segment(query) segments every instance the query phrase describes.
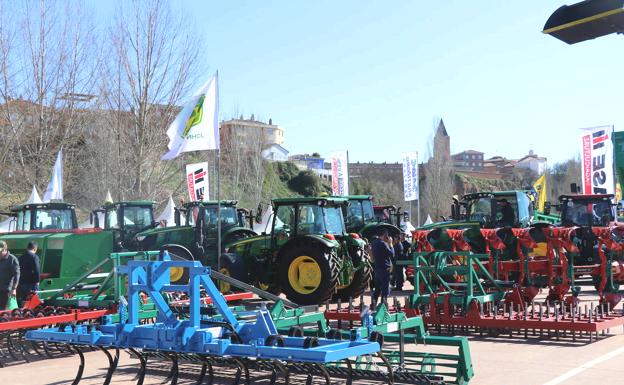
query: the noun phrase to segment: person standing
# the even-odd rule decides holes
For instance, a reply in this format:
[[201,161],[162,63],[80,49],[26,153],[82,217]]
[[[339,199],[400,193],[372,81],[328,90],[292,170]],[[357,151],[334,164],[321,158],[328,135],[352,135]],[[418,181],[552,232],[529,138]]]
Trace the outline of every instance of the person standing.
[[390,238],[386,230],[382,230],[378,237],[373,240],[371,244],[371,250],[373,257],[373,265],[375,280],[375,285],[372,296],[371,311],[376,308],[378,299],[381,295],[381,302],[387,305],[387,299],[390,289],[390,280],[392,269],[392,262],[394,254]]
[[398,261],[403,259],[403,246],[399,238],[399,234],[395,234],[392,238],[394,255],[393,262],[392,280],[392,284],[393,290],[402,290],[402,271],[401,266],[396,265]]
[[[395,265],[394,274],[394,290],[398,291],[402,291],[405,280],[404,273],[405,266],[401,265]],[[400,256],[395,259],[399,260],[409,260],[410,255],[411,243],[407,239],[407,234],[403,232],[400,235],[400,243],[402,247],[402,252]]]
[[27,250],[19,257],[20,273],[19,284],[17,290],[17,297],[18,303],[22,304],[27,298],[30,293],[37,292],[40,279],[40,257],[36,254],[38,249],[38,245],[35,241],[30,241],[27,246]]
[[6,310],[10,296],[16,296],[16,290],[18,285],[20,274],[20,269],[18,259],[9,252],[7,243],[0,240],[0,310]]

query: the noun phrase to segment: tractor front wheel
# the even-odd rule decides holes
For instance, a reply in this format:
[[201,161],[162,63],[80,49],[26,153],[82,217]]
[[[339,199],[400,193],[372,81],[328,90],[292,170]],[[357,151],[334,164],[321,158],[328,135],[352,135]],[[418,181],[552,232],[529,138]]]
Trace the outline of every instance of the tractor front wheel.
[[280,281],[282,290],[291,301],[301,305],[307,305],[322,304],[331,298],[335,291],[339,275],[338,262],[336,256],[328,250],[317,244],[300,244],[286,250],[280,261],[279,272]]
[[[188,269],[180,267],[172,267],[170,270],[170,280],[171,284],[188,284],[189,278],[189,274]],[[194,260],[193,255],[183,248],[176,246],[167,246],[165,248],[169,254],[172,261]]]

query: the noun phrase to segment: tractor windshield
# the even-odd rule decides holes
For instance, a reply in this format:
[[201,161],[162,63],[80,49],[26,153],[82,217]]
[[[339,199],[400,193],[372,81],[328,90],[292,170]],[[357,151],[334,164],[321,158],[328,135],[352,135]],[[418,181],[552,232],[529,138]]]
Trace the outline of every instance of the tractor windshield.
[[124,215],[123,221],[126,228],[131,227],[138,229],[144,229],[151,226],[153,223],[153,213],[151,207],[135,206],[126,206],[123,211]]
[[[222,227],[238,225],[238,217],[237,212],[235,207],[231,206],[221,206],[220,210],[221,224]],[[218,213],[217,206],[212,206],[210,207],[206,207],[204,217],[206,226],[212,226],[216,227],[218,223]]]
[[34,210],[35,220],[31,226],[31,211],[29,210],[20,211],[18,214],[16,229],[24,231],[35,230],[68,230],[74,228],[73,215],[73,211],[70,209],[51,209],[39,208]]
[[297,234],[344,234],[344,224],[342,218],[341,207],[323,207],[311,204],[309,205],[303,205],[299,206],[299,219],[297,227]]
[[41,229],[51,229],[60,230],[71,229],[74,227],[73,222],[72,209],[37,209],[35,212],[35,222],[33,228],[34,230]]
[[346,210],[345,223],[347,228],[362,226],[366,223],[374,220],[374,213],[372,203],[370,200],[354,200],[349,202]]
[[467,205],[467,220],[471,221],[488,222],[491,220],[492,211],[491,204],[491,198],[487,197],[483,197],[477,199],[471,200]]
[[580,226],[605,226],[614,219],[611,202],[606,200],[604,201],[595,202],[587,201],[568,201],[563,205],[561,217],[562,221],[565,226],[573,225]]

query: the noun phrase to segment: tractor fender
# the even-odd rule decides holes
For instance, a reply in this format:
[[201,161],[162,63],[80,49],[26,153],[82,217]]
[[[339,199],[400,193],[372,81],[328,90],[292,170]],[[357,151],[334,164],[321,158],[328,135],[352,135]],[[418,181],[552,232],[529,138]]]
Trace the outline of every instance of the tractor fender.
[[[222,239],[225,241],[227,238],[233,235],[239,234],[243,234],[247,237],[253,237],[258,235],[257,233],[252,230],[245,228],[237,228],[229,231],[222,235]],[[224,242],[225,243],[221,246],[223,247],[226,243]],[[234,243],[232,242],[226,242],[229,243]],[[238,240],[237,238],[234,242]]]
[[399,228],[391,224],[381,222],[373,224],[370,224],[364,227],[361,231],[362,236],[370,241],[373,236],[377,235],[377,233],[383,229],[384,230],[388,231],[389,235],[393,236],[400,233],[401,231]]
[[338,242],[327,239],[321,236],[315,235],[300,235],[290,240],[285,244],[281,248],[279,252],[280,257],[288,250],[297,245],[314,243],[325,247],[329,249],[333,249],[339,246]]
[[177,244],[165,244],[160,247],[161,250],[165,250],[176,249],[182,250],[183,253],[186,253],[186,255],[181,255],[181,257],[189,257],[190,255],[190,260],[195,260],[195,258],[192,252],[187,248],[181,245]]

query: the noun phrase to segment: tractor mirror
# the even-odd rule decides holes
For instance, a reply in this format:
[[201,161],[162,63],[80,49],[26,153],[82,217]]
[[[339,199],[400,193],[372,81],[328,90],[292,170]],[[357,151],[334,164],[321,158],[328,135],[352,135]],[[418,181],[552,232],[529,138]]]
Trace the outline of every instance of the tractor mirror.
[[548,215],[549,213],[550,215],[551,210],[551,206],[550,202],[545,202],[544,205],[544,214]]
[[94,228],[99,228],[100,226],[99,219],[99,215],[98,217],[97,212],[92,212],[91,215],[91,222],[94,226]]
[[91,212],[89,216],[89,223],[92,224],[93,224],[94,219],[93,216],[93,212]]
[[403,220],[404,222],[408,222],[409,220],[409,213],[406,211],[404,211],[403,214]]
[[179,209],[177,208],[175,208],[174,211],[174,221],[176,226],[180,226],[181,224],[181,214]]

